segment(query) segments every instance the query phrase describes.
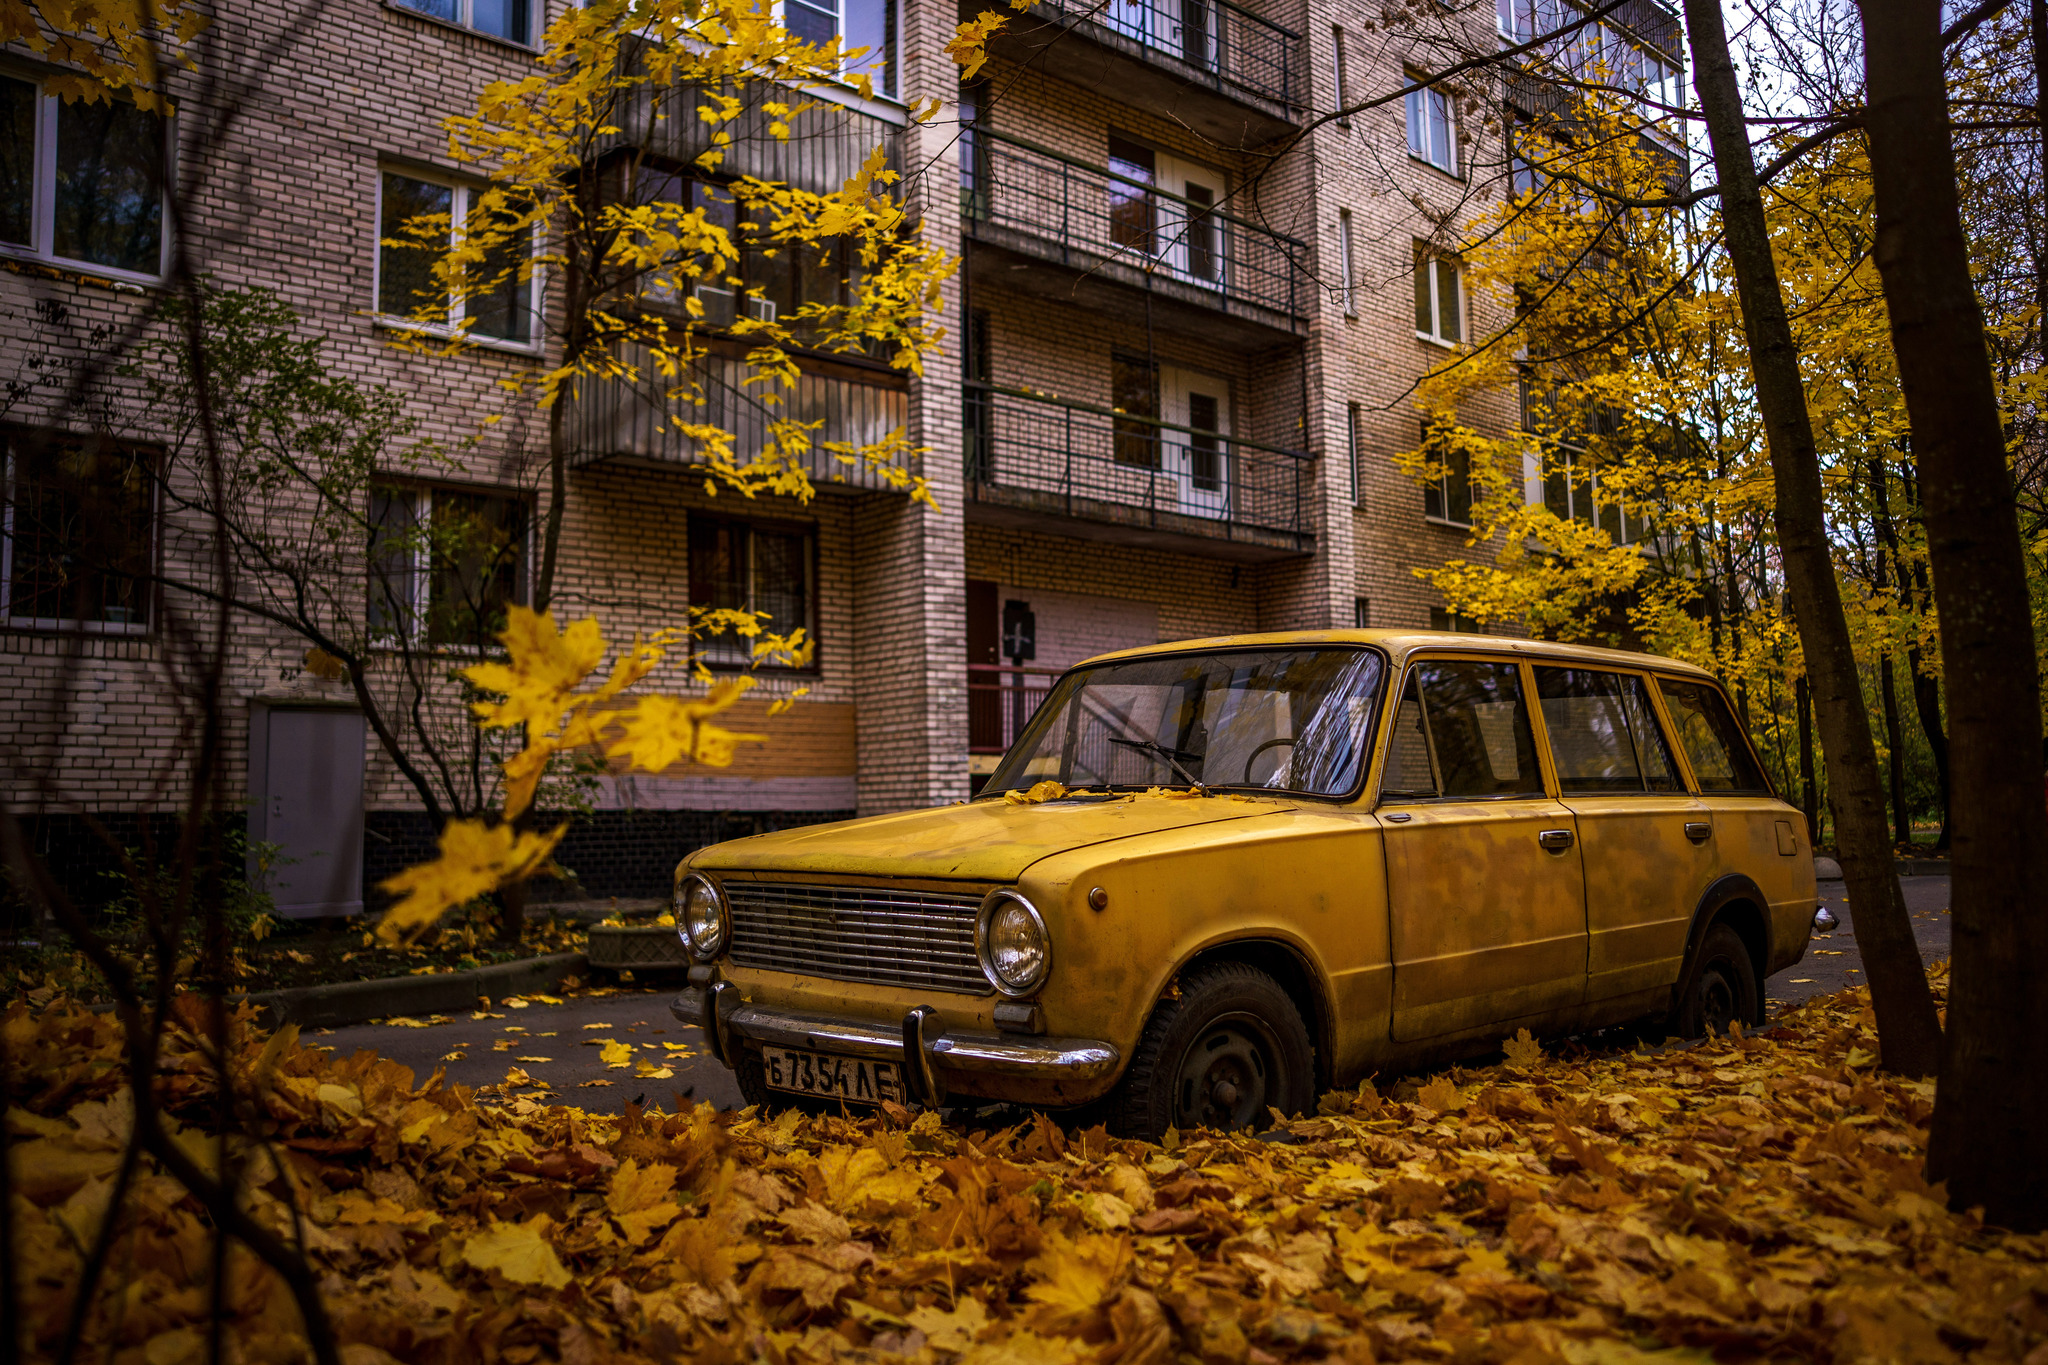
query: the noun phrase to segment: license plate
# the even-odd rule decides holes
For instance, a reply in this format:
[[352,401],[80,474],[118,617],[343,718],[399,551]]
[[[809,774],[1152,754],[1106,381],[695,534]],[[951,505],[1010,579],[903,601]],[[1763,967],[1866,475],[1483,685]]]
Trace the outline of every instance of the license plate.
[[904,1102],[899,1066],[894,1063],[770,1047],[762,1049],[766,1082],[771,1088],[805,1095],[841,1099],[851,1103],[878,1104],[885,1100],[900,1104]]

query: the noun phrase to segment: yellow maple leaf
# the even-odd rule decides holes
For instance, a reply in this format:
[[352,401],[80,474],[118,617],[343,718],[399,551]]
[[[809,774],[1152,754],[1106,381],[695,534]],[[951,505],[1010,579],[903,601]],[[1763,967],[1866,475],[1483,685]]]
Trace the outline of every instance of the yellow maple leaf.
[[632,1065],[634,1058],[634,1051],[631,1044],[614,1040],[606,1040],[601,1047],[600,1057],[609,1069],[627,1069]]
[[[1049,1311],[1048,1317],[1059,1322],[1092,1312],[1114,1295],[1131,1271],[1131,1244],[1128,1237],[1119,1235],[1084,1235],[1073,1240],[1057,1232],[1047,1235],[1042,1253],[1030,1262],[1027,1268],[1037,1279],[1025,1289],[1026,1296]],[[1036,1322],[1036,1326],[1052,1328],[1053,1322]]]
[[1533,1069],[1541,1064],[1544,1056],[1541,1046],[1525,1026],[1518,1030],[1514,1038],[1503,1041],[1503,1051],[1508,1063],[1524,1070]]
[[1420,1088],[1417,1095],[1417,1104],[1440,1113],[1449,1113],[1460,1109],[1463,1103],[1456,1085],[1446,1077],[1440,1076]]
[[974,1344],[979,1334],[989,1323],[988,1312],[979,1299],[964,1295],[956,1299],[951,1311],[932,1306],[912,1308],[906,1315],[906,1320],[916,1329],[924,1332],[930,1345],[936,1349],[957,1353],[964,1352]]
[[572,1278],[545,1237],[552,1220],[547,1215],[541,1214],[523,1223],[495,1223],[468,1240],[463,1247],[463,1259],[469,1264],[483,1270],[494,1270],[513,1283],[560,1289]]
[[1005,800],[1011,804],[1037,804],[1062,798],[1067,794],[1067,789],[1059,782],[1048,779],[1035,784],[1029,790],[1022,792],[1012,790],[1004,792]]
[[380,883],[381,889],[403,897],[386,911],[375,932],[386,943],[406,941],[439,919],[446,911],[513,881],[530,877],[550,865],[552,853],[569,828],[567,821],[549,832],[516,831],[510,824],[485,825],[480,819],[451,820],[442,828],[435,860],[404,870]]
[[731,707],[754,684],[751,677],[719,680],[704,699],[684,699],[658,695],[641,697],[609,717],[621,734],[606,745],[606,754],[644,772],[662,772],[683,759],[708,766],[730,766],[740,742],[765,742],[764,735],[738,733],[711,722],[710,718]]

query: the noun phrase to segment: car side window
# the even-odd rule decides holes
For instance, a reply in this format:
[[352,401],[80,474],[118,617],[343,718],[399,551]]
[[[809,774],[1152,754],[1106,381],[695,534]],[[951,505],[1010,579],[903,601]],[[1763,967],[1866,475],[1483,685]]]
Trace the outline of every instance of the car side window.
[[1517,664],[1511,662],[1431,660],[1414,665],[1396,719],[1381,796],[1390,800],[1543,795],[1543,787]]
[[1647,688],[1641,677],[1597,670],[1539,666],[1535,670],[1537,690],[1562,793],[1610,793],[1675,792],[1682,788],[1649,699]]
[[1744,733],[1718,688],[1699,682],[1661,678],[1657,681],[1670,713],[1680,743],[1690,761],[1701,791],[1714,794],[1769,793],[1770,787],[1756,763]]

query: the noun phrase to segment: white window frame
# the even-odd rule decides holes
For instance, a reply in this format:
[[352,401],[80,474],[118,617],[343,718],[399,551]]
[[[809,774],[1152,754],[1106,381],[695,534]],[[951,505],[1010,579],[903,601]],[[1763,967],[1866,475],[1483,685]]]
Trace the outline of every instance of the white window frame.
[[1351,126],[1351,120],[1344,112],[1349,100],[1348,60],[1345,44],[1345,32],[1342,26],[1333,25],[1331,29],[1332,45],[1332,75],[1334,90],[1334,108],[1337,126],[1347,128]]
[[1338,288],[1338,301],[1346,317],[1357,317],[1355,274],[1355,263],[1352,212],[1347,208],[1339,208],[1338,213],[1338,251],[1341,276]]
[[[88,634],[133,636],[149,634],[158,604],[155,582],[144,584],[147,603],[143,620],[135,622],[83,621],[64,618],[18,617],[11,614],[15,546],[14,519],[17,502],[14,485],[17,470],[13,444],[22,437],[19,431],[0,433],[0,493],[4,493],[4,501],[0,501],[0,629],[27,631],[61,631]],[[162,505],[155,478],[149,484],[149,549],[153,573],[162,553]],[[63,439],[67,433],[51,433],[53,439]]]
[[[467,313],[468,301],[449,297],[447,323],[425,323],[406,315],[382,312],[383,224],[383,199],[386,177],[394,175],[451,189],[451,244],[458,239],[467,220],[472,195],[487,187],[455,176],[403,164],[379,163],[376,170],[375,195],[372,218],[374,259],[372,275],[371,313],[378,326],[439,336],[456,336]],[[522,341],[479,334],[473,328],[462,334],[467,344],[521,354],[538,354],[543,348],[542,322],[545,287],[542,269],[537,263],[529,279],[528,339]],[[529,242],[529,256],[535,244]]]
[[[1430,294],[1432,328],[1426,331],[1418,328],[1416,334],[1419,339],[1440,346],[1452,347],[1460,344],[1468,329],[1464,310],[1462,265],[1456,260],[1419,248],[1416,254],[1416,270],[1426,277]],[[1441,324],[1447,315],[1440,289],[1441,272],[1436,268],[1439,263],[1449,265],[1455,297],[1450,302],[1458,325],[1456,338],[1446,336]]]
[[[861,67],[842,66],[837,76],[851,90],[853,79],[864,70],[870,77],[874,100],[893,107],[903,107],[904,61],[904,11],[907,0],[894,0],[894,31],[886,36],[893,40],[895,56],[894,67],[895,90],[887,90],[882,87],[880,72],[871,66],[885,54],[870,53]],[[854,0],[803,0],[809,7],[822,10],[830,7],[834,13],[837,35],[842,44],[848,43],[847,9]],[[776,23],[787,26],[787,0],[773,0],[772,12]],[[826,90],[813,93],[830,95]]]
[[[1454,177],[1459,175],[1458,144],[1455,109],[1448,95],[1438,88],[1421,83],[1427,79],[1411,71],[1406,73],[1409,85],[1404,102],[1407,115],[1410,158]],[[1441,111],[1441,122],[1431,119],[1432,108]],[[1442,129],[1441,147],[1432,131],[1438,128]]]
[[[519,492],[496,487],[442,487],[394,482],[373,484],[370,496],[403,496],[411,501],[413,528],[432,526],[433,500],[437,492],[451,496],[473,494],[527,503],[526,530],[521,547],[521,590],[514,595],[515,603],[528,606],[531,600],[535,526],[532,506]],[[412,562],[393,575],[409,580],[399,602],[404,615],[403,643],[410,648],[460,654],[476,654],[475,646],[451,643],[436,644],[427,639],[426,626],[431,607],[432,563],[421,563],[416,546],[408,555]],[[381,584],[371,577],[372,566],[365,558],[365,624],[373,647],[392,648],[398,646],[400,632],[369,622],[370,593]],[[369,526],[373,537],[377,528],[373,521]]]
[[13,259],[27,259],[128,284],[145,285],[160,283],[167,273],[172,245],[172,216],[168,197],[175,177],[176,121],[163,115],[163,161],[159,213],[159,259],[155,271],[136,271],[59,255],[54,251],[55,236],[58,123],[62,100],[48,91],[42,79],[36,72],[0,63],[0,75],[34,86],[35,116],[29,244],[0,242],[0,254]]
[[528,0],[527,31],[524,37],[512,38],[482,30],[474,24],[474,0],[454,0],[458,17],[449,19],[402,0],[385,0],[386,6],[437,23],[456,27],[490,41],[508,43],[530,50],[538,49],[537,30],[544,27],[546,0]]

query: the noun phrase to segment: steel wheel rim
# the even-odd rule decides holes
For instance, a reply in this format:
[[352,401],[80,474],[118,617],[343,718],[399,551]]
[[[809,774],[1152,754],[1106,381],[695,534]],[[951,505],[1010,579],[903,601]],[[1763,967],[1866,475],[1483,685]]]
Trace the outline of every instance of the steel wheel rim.
[[1226,1130],[1250,1127],[1274,1101],[1278,1045],[1269,1027],[1255,1016],[1233,1013],[1209,1023],[1185,1051],[1175,1075],[1173,1098],[1174,1126],[1182,1128],[1205,1127]]

